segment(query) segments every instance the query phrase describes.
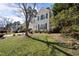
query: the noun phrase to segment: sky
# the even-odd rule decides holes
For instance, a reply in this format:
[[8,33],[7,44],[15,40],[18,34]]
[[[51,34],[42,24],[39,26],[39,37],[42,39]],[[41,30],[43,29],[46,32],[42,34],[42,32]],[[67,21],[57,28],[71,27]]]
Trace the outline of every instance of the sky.
[[[9,3],[1,3],[0,6],[0,17],[5,17],[13,19],[14,20],[10,20],[14,22],[15,21],[21,21],[19,22],[23,23],[23,19],[17,16],[16,14],[17,13],[13,11],[17,9],[18,8],[10,6],[10,4],[13,5],[11,3],[7,4]],[[51,7],[52,4],[50,3],[39,3],[36,5],[36,9],[47,8],[47,7]],[[2,19],[0,19],[0,23],[2,23]]]
[[40,3],[36,5],[38,6],[37,7],[38,9],[43,8],[51,7],[52,3]]

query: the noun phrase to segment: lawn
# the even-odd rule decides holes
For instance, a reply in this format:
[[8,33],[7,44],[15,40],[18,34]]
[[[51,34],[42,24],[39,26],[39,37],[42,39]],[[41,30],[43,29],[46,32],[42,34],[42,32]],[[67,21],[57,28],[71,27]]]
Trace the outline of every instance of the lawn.
[[[45,43],[40,41],[38,41],[38,39],[44,41],[47,42],[47,41],[52,42],[56,42],[56,40],[54,39],[52,39],[46,35],[41,35],[43,36],[38,36],[34,37],[37,38],[37,40],[35,40],[31,38],[24,36],[18,36],[8,37],[4,39],[0,39],[0,55],[3,56],[46,56],[59,55],[60,56],[65,55],[67,54],[62,53],[62,52],[52,48],[48,47],[49,46]],[[72,50],[65,48],[60,47],[62,46],[56,46],[63,50],[67,51],[67,52],[72,54]],[[55,46],[55,45],[54,44],[54,46]]]
[[24,36],[13,36],[15,37],[11,37],[3,39],[0,40],[0,55],[4,55],[2,56],[7,55],[5,56],[9,55],[13,55],[11,56],[15,55],[16,56],[17,55],[21,56],[25,55],[23,56],[32,55],[50,55],[50,51],[51,51],[47,46],[47,45],[41,42],[33,40],[30,38],[28,38]]

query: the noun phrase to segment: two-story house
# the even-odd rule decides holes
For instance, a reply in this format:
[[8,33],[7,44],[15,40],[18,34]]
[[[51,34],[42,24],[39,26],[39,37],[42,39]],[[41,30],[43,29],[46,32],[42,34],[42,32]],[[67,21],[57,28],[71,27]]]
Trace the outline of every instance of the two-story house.
[[40,9],[38,12],[37,17],[32,19],[29,25],[29,29],[30,28],[35,31],[35,30],[38,31],[50,31],[51,27],[50,26],[50,19],[52,15],[53,17],[53,13],[51,9]]

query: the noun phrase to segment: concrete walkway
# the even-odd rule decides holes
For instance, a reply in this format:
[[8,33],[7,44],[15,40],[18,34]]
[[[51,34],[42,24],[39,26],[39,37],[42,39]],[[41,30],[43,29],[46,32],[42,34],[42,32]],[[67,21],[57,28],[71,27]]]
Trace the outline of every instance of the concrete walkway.
[[10,37],[15,35],[16,36],[21,35],[25,35],[25,33],[16,33],[12,34],[7,34],[3,36],[6,37]]

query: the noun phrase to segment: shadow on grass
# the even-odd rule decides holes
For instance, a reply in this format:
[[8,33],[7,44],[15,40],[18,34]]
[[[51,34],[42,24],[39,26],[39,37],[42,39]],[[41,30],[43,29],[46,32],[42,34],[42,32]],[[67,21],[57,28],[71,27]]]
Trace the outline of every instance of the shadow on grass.
[[59,48],[54,45],[56,45],[60,46],[60,44],[65,44],[63,43],[50,42],[41,40],[30,36],[27,36],[30,38],[34,40],[42,42],[46,44],[47,44],[47,46],[51,48],[53,51],[53,48],[56,49],[61,52],[68,56],[73,56],[73,55],[66,52]]

